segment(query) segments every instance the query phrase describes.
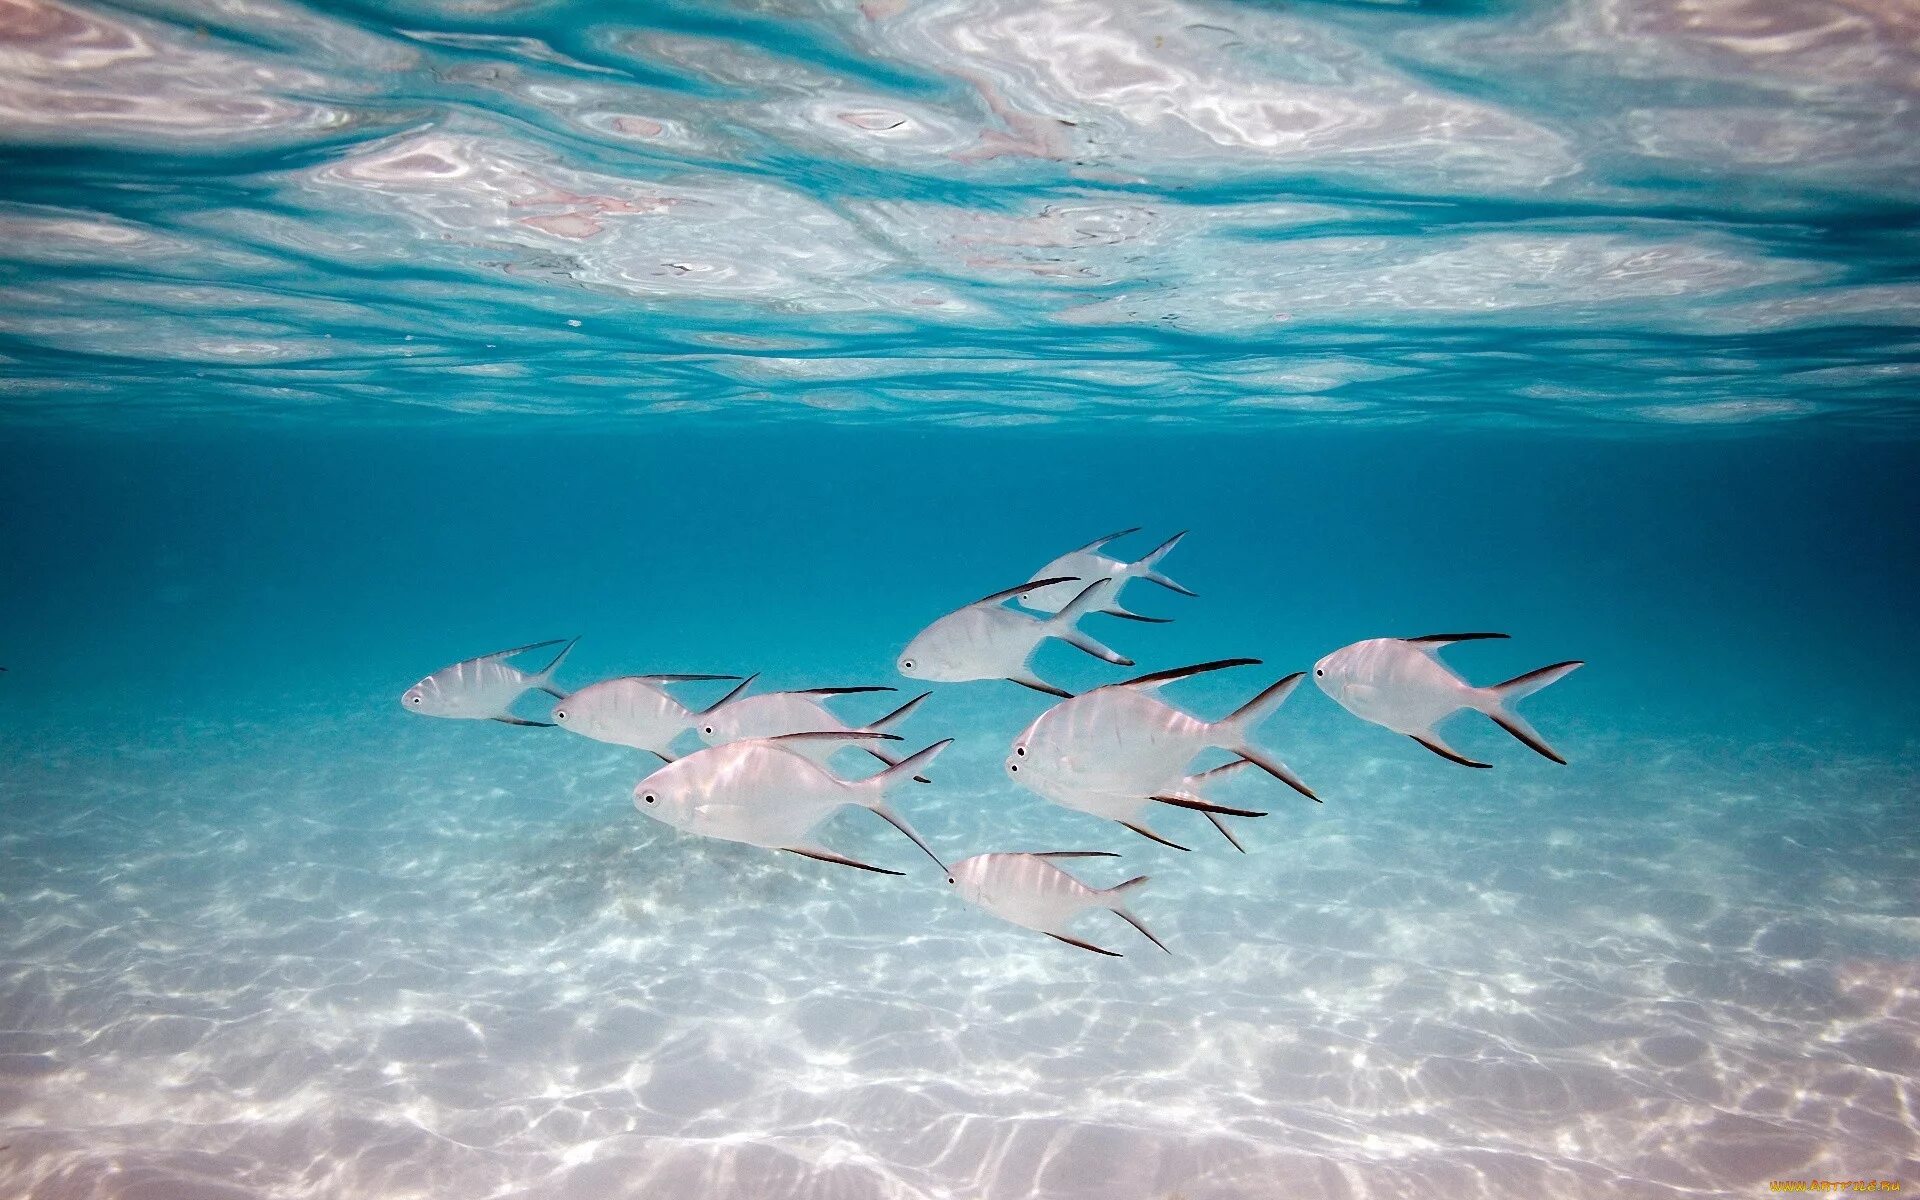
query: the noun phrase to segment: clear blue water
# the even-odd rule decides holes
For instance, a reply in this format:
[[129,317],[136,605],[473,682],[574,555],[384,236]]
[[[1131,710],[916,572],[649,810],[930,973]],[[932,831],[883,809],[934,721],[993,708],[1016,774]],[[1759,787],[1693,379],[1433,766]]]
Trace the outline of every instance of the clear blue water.
[[[0,1195],[34,1197],[1326,1198],[1755,1196],[1776,1179],[1920,1180],[1920,776],[1914,404],[1916,172],[1911,14],[1888,6],[1710,0],[1511,5],[991,4],[516,6],[61,5],[0,0],[0,949]],[[1105,532],[1138,524],[1127,550],[1191,529],[1164,565],[1197,599],[1133,583],[1126,603],[1173,623],[1087,622],[1144,670],[1243,654],[1265,661],[1168,690],[1208,717],[1356,639],[1477,628],[1513,635],[1446,651],[1474,683],[1572,657],[1589,664],[1522,708],[1571,763],[1555,767],[1471,714],[1446,733],[1492,771],[1459,769],[1303,688],[1258,732],[1326,801],[1244,772],[1214,798],[1271,813],[1236,825],[1242,856],[1191,812],[1155,816],[1184,854],[1024,793],[1000,769],[1012,736],[1051,702],[1008,683],[943,684],[899,732],[957,744],[898,806],[948,859],[995,849],[1108,849],[1089,881],[1152,876],[1134,907],[1173,955],[1094,915],[1078,930],[1128,957],[1101,960],[971,910],[881,821],[844,812],[823,840],[907,875],[891,879],[673,832],[631,805],[650,758],[554,730],[414,718],[396,700],[427,671],[499,647],[580,635],[563,686],[630,672],[760,672],[765,687],[895,685],[835,706],[867,720],[912,694],[894,658],[923,624]],[[1039,673],[1078,691],[1128,673],[1053,643]]]

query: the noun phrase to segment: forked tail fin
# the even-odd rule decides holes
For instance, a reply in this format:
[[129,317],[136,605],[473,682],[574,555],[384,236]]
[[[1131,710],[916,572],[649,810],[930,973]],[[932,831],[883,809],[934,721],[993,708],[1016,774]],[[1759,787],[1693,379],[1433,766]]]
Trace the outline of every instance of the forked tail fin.
[[1298,685],[1305,672],[1297,672],[1270,686],[1214,725],[1211,740],[1214,745],[1239,755],[1310,799],[1319,802],[1319,797],[1282,762],[1252,744],[1250,736],[1253,727],[1278,708]]
[[1558,764],[1565,765],[1566,760],[1545,742],[1526,720],[1513,711],[1512,704],[1545,688],[1585,664],[1577,659],[1546,666],[1508,680],[1476,691],[1476,706],[1510,734],[1537,753]]
[[1150,941],[1165,952],[1172,954],[1168,947],[1128,910],[1123,899],[1129,894],[1138,890],[1148,882],[1149,876],[1138,876],[1101,891],[1100,895],[1107,904],[1109,910],[1131,925]]
[[1055,615],[1047,619],[1047,635],[1062,640],[1091,655],[1120,666],[1134,666],[1134,661],[1119,654],[1075,626],[1081,617],[1100,608],[1115,586],[1111,578],[1102,578],[1091,583]]
[[917,846],[945,871],[945,864],[908,822],[886,803],[886,795],[894,789],[913,781],[927,782],[921,772],[954,742],[947,738],[918,752],[855,785],[855,800],[886,820]]
[[1181,531],[1168,539],[1129,568],[1129,574],[1145,579],[1187,596],[1196,596],[1194,592],[1156,570],[1157,565],[1186,535],[1186,531]]

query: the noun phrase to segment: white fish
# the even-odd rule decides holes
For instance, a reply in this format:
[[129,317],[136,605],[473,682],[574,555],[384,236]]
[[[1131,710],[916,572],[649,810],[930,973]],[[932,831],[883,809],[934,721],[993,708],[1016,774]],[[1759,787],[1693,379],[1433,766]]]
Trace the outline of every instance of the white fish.
[[[908,717],[930,694],[925,692],[865,726],[851,726],[826,707],[825,702],[835,696],[896,691],[890,687],[869,686],[809,689],[742,696],[758,675],[746,679],[703,713],[693,726],[698,736],[708,745],[806,732],[859,733],[885,732]],[[825,766],[844,745],[857,744],[888,766],[899,761],[872,741],[843,742],[821,739],[793,743],[789,748]]]
[[850,804],[868,808],[892,824],[939,864],[940,860],[909,824],[886,804],[887,793],[914,778],[952,742],[939,742],[864,780],[844,780],[794,750],[807,742],[900,739],[890,734],[813,732],[739,741],[702,749],[656,770],[634,787],[634,803],[637,810],[685,832],[775,849],[882,874],[902,874],[831,852],[818,844],[812,830],[839,809]]
[[567,695],[556,704],[552,714],[555,724],[593,740],[649,751],[665,761],[672,761],[671,746],[677,737],[693,727],[698,715],[683,705],[660,685],[688,681],[736,680],[738,676],[694,674],[659,674],[613,678],[592,683]]
[[1162,671],[1095,689],[1052,706],[1016,738],[1005,769],[1021,784],[1058,803],[1076,793],[1154,796],[1154,789],[1185,776],[1192,761],[1206,749],[1220,748],[1247,760],[1317,803],[1319,798],[1285,764],[1250,743],[1250,730],[1285,701],[1304,674],[1296,673],[1276,682],[1226,717],[1209,723],[1161,700],[1156,689],[1168,682],[1233,666],[1258,665],[1259,659],[1222,660]]
[[[1207,799],[1204,791],[1217,781],[1253,764],[1242,757],[1208,770],[1130,792],[1104,792],[1074,788],[1035,789],[1046,799],[1060,806],[1117,822],[1134,833],[1183,852],[1190,848],[1170,840],[1149,827],[1143,810],[1153,803],[1197,810],[1203,814],[1237,851],[1246,851],[1220,817],[1233,816],[1252,818],[1268,815],[1260,811],[1223,806]],[[1011,779],[1023,783],[1019,758],[1012,758],[1005,765]]]
[[[1125,609],[1120,603],[1120,595],[1127,581],[1136,578],[1145,579],[1187,596],[1196,594],[1156,570],[1157,565],[1186,535],[1186,531],[1178,532],[1140,560],[1127,562],[1097,552],[1110,542],[1139,531],[1137,527],[1107,535],[1053,560],[1034,574],[1034,580],[1063,577],[1076,580],[1114,579],[1115,587],[1102,611],[1110,615],[1143,622],[1164,623],[1168,619],[1143,616]],[[1057,613],[1077,595],[1077,586],[1069,583],[1052,583],[1024,594],[1019,601],[1024,608],[1046,613]]]
[[1484,768],[1491,765],[1461,756],[1434,731],[1437,722],[1463,708],[1483,712],[1510,734],[1546,758],[1564,765],[1566,760],[1545,743],[1535,730],[1511,709],[1512,703],[1540,690],[1584,664],[1576,660],[1553,664],[1488,687],[1470,686],[1437,658],[1439,649],[1454,642],[1507,638],[1499,633],[1458,633],[1367,640],[1339,649],[1314,665],[1315,682],[1324,692],[1357,717],[1411,737],[1434,753],[1462,765]]
[[483,655],[440,669],[412,686],[401,697],[402,706],[420,715],[461,719],[483,719],[524,726],[550,727],[550,723],[529,720],[513,716],[510,710],[515,701],[528,691],[539,690],[561,699],[565,694],[552,685],[555,673],[578,639],[567,641],[565,646],[545,668],[531,676],[505,663],[505,659],[529,651],[560,644],[558,639]]
[[1116,958],[1124,956],[1070,935],[1066,928],[1082,911],[1102,907],[1122,918],[1162,950],[1172,952],[1125,907],[1122,898],[1145,884],[1149,878],[1141,875],[1106,889],[1094,889],[1052,864],[1055,859],[1119,856],[1109,852],[1060,851],[1040,853],[990,853],[970,857],[953,865],[946,880],[965,901],[1011,923],[1043,933],[1075,947]]
[[912,639],[897,662],[903,676],[937,682],[957,682],[1002,678],[1051,695],[1065,697],[1071,694],[1036,678],[1028,664],[1041,642],[1054,637],[1108,662],[1127,667],[1135,664],[1074,627],[1082,616],[1097,609],[1115,585],[1106,578],[1084,585],[1072,601],[1053,616],[1039,617],[1005,607],[1003,602],[1042,586],[1074,582],[1066,579],[1039,579],[985,597],[936,620]]

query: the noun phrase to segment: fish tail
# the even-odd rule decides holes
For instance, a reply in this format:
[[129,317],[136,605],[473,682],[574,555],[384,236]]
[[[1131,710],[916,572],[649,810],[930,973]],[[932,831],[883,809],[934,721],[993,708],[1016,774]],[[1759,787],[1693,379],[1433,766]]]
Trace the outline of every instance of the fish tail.
[[1127,895],[1140,889],[1149,881],[1149,877],[1143,875],[1128,880],[1109,888],[1102,889],[1099,894],[1106,903],[1108,910],[1128,923],[1164,952],[1171,954],[1170,949],[1139,920],[1122,902]]
[[1585,664],[1577,659],[1554,664],[1531,671],[1504,682],[1475,690],[1473,703],[1497,724],[1535,752],[1563,766],[1567,761],[1544,741],[1528,722],[1513,711],[1511,706],[1517,701],[1545,688]]
[[579,640],[576,636],[567,642],[548,665],[535,676],[534,686],[559,699],[565,699],[567,694],[553,687],[553,681],[557,671]]
[[893,789],[910,782],[926,782],[920,771],[930,764],[953,742],[947,739],[930,746],[904,759],[858,785],[858,801],[892,825],[933,860],[943,872],[947,869],[943,861],[909,823],[886,803],[886,796]]
[[1130,567],[1129,574],[1145,579],[1184,595],[1193,596],[1197,594],[1155,569],[1160,560],[1176,546],[1186,535],[1187,530],[1175,534]]
[[1281,706],[1304,676],[1304,672],[1297,672],[1275,682],[1214,726],[1214,744],[1235,753],[1317,803],[1320,798],[1282,762],[1251,744],[1250,736],[1252,728]]
[[1133,666],[1133,660],[1126,658],[1076,627],[1080,617],[1099,609],[1114,587],[1114,581],[1108,577],[1091,582],[1074,599],[1048,620],[1048,635],[1060,639],[1093,656],[1116,665]]

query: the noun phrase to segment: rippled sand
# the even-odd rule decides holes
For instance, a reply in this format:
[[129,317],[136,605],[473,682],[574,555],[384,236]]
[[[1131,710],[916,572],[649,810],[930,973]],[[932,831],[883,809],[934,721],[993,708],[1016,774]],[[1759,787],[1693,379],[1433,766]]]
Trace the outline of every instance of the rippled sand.
[[[1289,753],[1329,799],[1319,808],[1262,778],[1238,777],[1222,795],[1274,813],[1239,828],[1251,854],[1238,856],[1196,814],[1168,812],[1157,825],[1196,848],[1183,855],[1016,793],[998,775],[1001,734],[975,730],[901,806],[946,855],[1011,848],[1110,848],[1127,856],[1081,872],[1102,885],[1144,870],[1156,877],[1135,909],[1177,952],[1164,957],[1115,919],[1090,915],[1080,932],[1129,956],[1102,960],[986,918],[956,901],[907,842],[867,813],[836,817],[828,842],[911,873],[896,880],[678,835],[631,810],[637,759],[560,733],[378,716],[302,727],[183,730],[175,747],[37,751],[3,768],[8,811],[0,853],[0,1193],[33,1197],[450,1196],[1078,1197],[1745,1196],[1776,1178],[1920,1178],[1920,975],[1911,764],[1814,760],[1788,746],[1675,753],[1635,742],[1586,743],[1565,771],[1505,757],[1496,771],[1466,773],[1367,734]],[[954,730],[958,703],[913,723],[928,739]]]

